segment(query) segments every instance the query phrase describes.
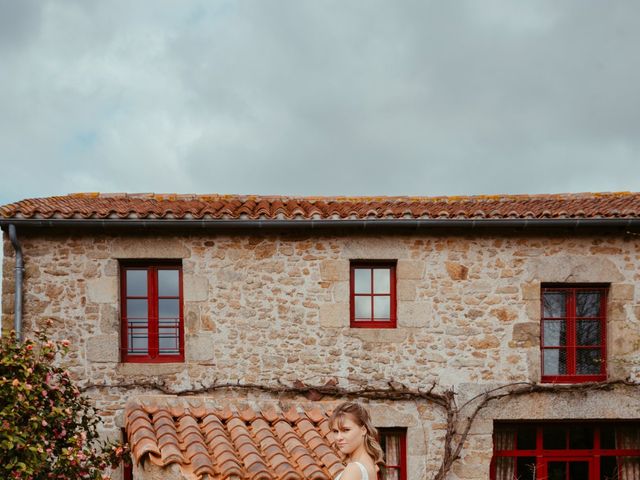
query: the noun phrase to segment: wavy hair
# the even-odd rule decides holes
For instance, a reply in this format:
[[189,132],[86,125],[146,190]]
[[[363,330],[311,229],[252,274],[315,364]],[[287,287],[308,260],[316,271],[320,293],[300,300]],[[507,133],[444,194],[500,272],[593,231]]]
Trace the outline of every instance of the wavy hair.
[[366,431],[364,441],[364,446],[366,451],[377,466],[384,464],[384,456],[383,451],[378,441],[378,432],[372,422],[368,411],[363,405],[358,402],[353,401],[351,402],[345,402],[337,406],[333,411],[329,419],[329,425],[331,429],[335,426],[341,429],[344,420],[347,416],[360,427],[365,427]]

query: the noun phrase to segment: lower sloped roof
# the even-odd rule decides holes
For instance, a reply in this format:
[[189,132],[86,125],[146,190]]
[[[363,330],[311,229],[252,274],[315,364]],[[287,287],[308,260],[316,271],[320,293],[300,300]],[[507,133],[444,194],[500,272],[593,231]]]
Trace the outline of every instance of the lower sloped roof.
[[344,468],[337,451],[333,449],[328,421],[329,412],[318,407],[304,408],[293,405],[286,410],[273,404],[261,407],[228,403],[223,406],[214,404],[202,397],[153,396],[136,398],[127,404],[125,415],[126,428],[134,462],[141,463],[148,461],[162,467],[178,464],[186,477],[197,479],[208,478],[218,480],[233,478],[257,480],[303,480],[330,480]]

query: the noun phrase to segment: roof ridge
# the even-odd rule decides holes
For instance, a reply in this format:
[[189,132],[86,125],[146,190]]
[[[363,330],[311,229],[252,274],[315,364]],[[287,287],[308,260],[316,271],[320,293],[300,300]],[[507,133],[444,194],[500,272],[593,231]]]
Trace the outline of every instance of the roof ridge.
[[0,221],[13,218],[23,220],[37,219],[102,220],[121,219],[132,220],[188,220],[290,220],[311,219],[315,220],[394,219],[499,219],[514,218],[533,219],[640,218],[640,192],[619,192],[532,194],[497,194],[458,196],[299,196],[154,193],[104,193],[96,192],[74,193],[68,195],[26,199],[0,207]]

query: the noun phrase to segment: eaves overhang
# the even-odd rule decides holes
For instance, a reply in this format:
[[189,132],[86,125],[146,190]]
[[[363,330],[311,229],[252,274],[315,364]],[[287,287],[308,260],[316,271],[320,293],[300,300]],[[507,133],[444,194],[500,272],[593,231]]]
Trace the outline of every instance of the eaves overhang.
[[377,229],[394,230],[453,229],[500,229],[504,228],[517,229],[586,229],[599,228],[608,230],[631,229],[640,228],[640,217],[632,218],[548,218],[464,219],[351,219],[189,219],[135,219],[39,218],[0,218],[0,226],[4,230],[9,224],[33,228],[55,228],[59,227],[117,229],[168,229],[185,228],[191,230],[232,230],[236,229],[249,230],[300,230],[338,229],[361,230]]

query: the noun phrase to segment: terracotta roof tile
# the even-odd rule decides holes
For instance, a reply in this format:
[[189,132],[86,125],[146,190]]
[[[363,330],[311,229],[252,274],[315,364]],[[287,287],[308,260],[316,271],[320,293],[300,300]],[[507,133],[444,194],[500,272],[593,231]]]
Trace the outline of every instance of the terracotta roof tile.
[[328,413],[317,407],[305,411],[292,406],[283,411],[271,405],[264,408],[225,406],[221,409],[211,407],[204,402],[167,396],[163,397],[144,397],[128,402],[125,414],[127,432],[135,463],[143,463],[147,460],[162,467],[177,463],[188,478],[222,480],[234,476],[244,479],[259,480],[331,480],[344,468],[333,446],[328,425]]
[[88,193],[42,198],[27,199],[0,207],[0,219],[181,219],[214,220],[255,219],[268,220],[283,219],[294,220],[317,219],[472,219],[635,218],[640,217],[640,193],[618,192],[612,193],[544,194],[538,195],[495,195],[432,197],[297,197],[275,196],[144,194],[110,194]]

